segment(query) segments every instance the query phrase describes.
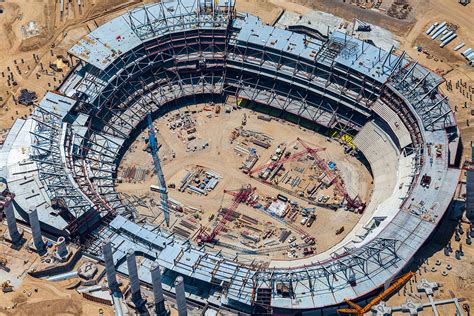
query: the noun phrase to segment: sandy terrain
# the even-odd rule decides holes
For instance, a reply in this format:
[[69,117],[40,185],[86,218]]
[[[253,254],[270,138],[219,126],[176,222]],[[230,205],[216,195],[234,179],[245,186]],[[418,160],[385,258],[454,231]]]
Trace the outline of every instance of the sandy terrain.
[[37,279],[27,276],[24,280],[22,286],[9,293],[0,293],[0,315],[15,315],[19,316],[42,315],[100,315],[100,311],[105,315],[114,315],[113,310],[109,307],[83,299],[81,295],[74,290],[67,290],[60,284]]
[[[257,194],[275,197],[280,191],[249,177],[238,169],[244,159],[236,154],[233,149],[238,143],[230,144],[229,138],[233,129],[239,126],[243,115],[247,115],[247,124],[244,128],[265,133],[273,138],[272,147],[268,150],[257,148],[258,154],[262,157],[256,165],[260,165],[267,161],[278,143],[296,143],[296,137],[300,137],[313,146],[327,148],[319,155],[327,161],[332,161],[341,166],[343,179],[347,179],[349,191],[353,197],[357,193],[366,200],[370,193],[371,178],[366,168],[355,158],[344,154],[343,149],[337,142],[329,142],[319,134],[305,130],[287,122],[265,122],[257,119],[255,113],[245,109],[226,114],[220,114],[219,118],[208,118],[206,112],[195,115],[198,134],[201,138],[209,141],[209,149],[196,152],[186,152],[185,146],[166,125],[166,119],[172,112],[165,117],[158,120],[156,127],[161,131],[158,140],[164,146],[159,150],[166,181],[178,185],[185,174],[184,170],[190,170],[198,164],[219,173],[223,178],[216,188],[205,197],[178,191],[174,189],[169,190],[170,197],[187,205],[203,210],[201,224],[206,225],[210,216],[217,213],[220,207],[226,207],[232,204],[232,196],[223,193],[223,189],[236,190],[249,184],[257,188]],[[359,220],[361,216],[344,210],[335,211],[318,207],[316,223],[310,228],[301,228],[316,238],[318,251],[324,251],[342,239]],[[154,174],[152,156],[141,149],[144,145],[143,139],[148,134],[145,130],[132,146],[132,150],[127,153],[121,163],[120,169],[133,165],[149,170],[149,175]],[[149,185],[157,183],[156,177],[148,177],[144,183],[123,183],[118,185],[118,191],[139,196],[146,196],[159,202],[159,193],[149,191]],[[285,228],[285,226],[261,211],[242,205],[237,210],[247,215],[265,222],[270,222],[277,227]],[[154,211],[142,210],[145,214],[158,215],[156,222],[160,223],[163,219],[158,209]],[[289,197],[305,207],[315,207],[297,197]],[[334,232],[344,224],[345,232],[336,236]],[[171,147],[176,154],[176,158],[171,160]],[[186,109],[197,109],[203,106],[193,106]],[[295,221],[299,227],[300,215]]]
[[284,8],[278,5],[274,4],[272,0],[241,0],[236,2],[236,8],[238,11],[247,12],[253,14],[257,13],[262,20],[264,22],[271,25],[275,23],[276,19],[280,16]]
[[[25,116],[31,112],[32,108],[15,103],[13,96],[18,96],[21,89],[26,89],[37,92],[39,101],[47,91],[57,88],[69,69],[66,69],[62,72],[55,72],[49,68],[49,63],[55,61],[57,55],[67,56],[67,50],[83,36],[95,28],[95,19],[100,24],[130,7],[142,3],[136,0],[126,1],[113,0],[93,1],[83,1],[82,9],[78,7],[75,1],[68,5],[62,18],[59,12],[59,2],[53,2],[44,0],[34,1],[22,0],[2,2],[1,5],[5,12],[1,15],[0,42],[0,70],[3,74],[0,78],[0,128],[5,128],[11,126],[16,118]],[[22,27],[28,26],[29,22],[35,22],[39,33],[35,36],[26,38],[22,31]],[[13,76],[9,86],[7,80],[9,75]],[[36,61],[34,55],[38,56]]]

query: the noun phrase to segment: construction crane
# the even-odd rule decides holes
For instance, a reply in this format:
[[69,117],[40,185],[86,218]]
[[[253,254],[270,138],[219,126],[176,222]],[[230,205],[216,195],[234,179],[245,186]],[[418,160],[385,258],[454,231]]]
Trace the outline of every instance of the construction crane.
[[307,154],[311,154],[326,150],[324,149],[326,148],[312,148],[308,146],[302,151],[293,154],[287,157],[284,157],[276,161],[272,161],[268,163],[255,168],[249,172],[249,175],[252,176],[252,174],[256,173],[264,169],[273,169],[275,166],[286,163],[286,162],[295,160],[300,158]]
[[[353,31],[364,32],[369,32],[373,29],[371,29],[371,25],[366,23],[366,22],[360,20],[356,18],[354,18],[353,21]],[[356,30],[355,28],[355,23],[358,22],[358,26]]]
[[147,117],[148,121],[149,145],[153,159],[155,172],[157,176],[158,180],[158,189],[157,189],[160,194],[160,200],[165,220],[167,226],[169,226],[170,220],[168,199],[168,195],[167,188],[163,172],[162,171],[160,161],[158,154],[158,144],[152,118],[149,112]]
[[249,186],[243,187],[237,192],[225,190],[224,189],[224,193],[232,194],[234,197],[232,205],[227,209],[210,234],[206,233],[204,228],[202,228],[200,233],[198,234],[197,241],[200,245],[204,243],[213,242],[215,238],[222,230],[225,226],[240,203],[246,203],[255,190],[256,189]]
[[370,311],[372,307],[376,305],[397,290],[415,274],[415,272],[410,271],[397,279],[388,287],[372,300],[365,306],[363,308],[353,302],[349,300],[345,299],[345,302],[353,308],[338,309],[337,312],[347,314],[354,314],[358,316],[362,316],[366,313]]
[[347,208],[356,210],[357,212],[362,213],[365,208],[365,204],[361,201],[359,196],[354,197],[356,198],[351,198],[346,189],[345,185],[341,180],[339,176],[337,176],[333,170],[331,170],[324,160],[316,153],[318,152],[314,150],[300,138],[296,138],[306,149],[310,149],[309,152],[313,157],[321,170],[331,179],[330,183],[335,185],[337,190],[344,196],[344,199],[347,203]]

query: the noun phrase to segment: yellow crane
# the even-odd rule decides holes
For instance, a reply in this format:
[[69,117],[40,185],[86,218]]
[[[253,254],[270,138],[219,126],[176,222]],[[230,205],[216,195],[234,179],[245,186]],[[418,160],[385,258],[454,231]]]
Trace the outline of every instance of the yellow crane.
[[347,314],[354,314],[358,316],[362,316],[366,313],[369,312],[372,307],[376,305],[387,297],[400,287],[412,277],[416,273],[410,271],[397,279],[388,287],[372,300],[366,306],[362,307],[351,301],[347,299],[343,300],[353,308],[338,309],[337,312]]

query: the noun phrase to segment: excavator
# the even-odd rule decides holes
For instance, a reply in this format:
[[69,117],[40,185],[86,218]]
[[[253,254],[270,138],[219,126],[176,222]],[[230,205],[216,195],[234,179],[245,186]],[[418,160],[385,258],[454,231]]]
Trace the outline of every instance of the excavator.
[[397,290],[415,274],[415,272],[410,271],[397,279],[388,287],[372,300],[366,306],[362,307],[351,301],[346,299],[345,302],[353,308],[346,308],[337,310],[338,313],[349,314],[353,314],[359,316],[363,316],[370,311],[372,307],[376,305]]
[[9,280],[8,280],[4,282],[3,282],[1,286],[2,288],[3,293],[12,292],[13,290],[13,286],[11,285]]

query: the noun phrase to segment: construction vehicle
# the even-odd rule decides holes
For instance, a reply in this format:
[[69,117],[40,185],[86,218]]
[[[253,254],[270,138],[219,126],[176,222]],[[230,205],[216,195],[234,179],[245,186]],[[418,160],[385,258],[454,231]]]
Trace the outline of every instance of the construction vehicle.
[[354,314],[358,316],[362,316],[369,312],[371,309],[373,307],[382,301],[398,289],[410,279],[416,273],[411,271],[396,279],[389,287],[384,290],[366,305],[367,306],[361,307],[352,301],[345,299],[344,301],[353,308],[345,308],[336,310],[339,313],[350,314]]
[[316,208],[303,208],[302,210],[302,214],[303,216],[307,216],[313,214],[315,214]]
[[366,204],[362,202],[359,196],[352,198],[348,193],[344,184],[341,180],[339,176],[335,174],[335,173],[322,158],[319,157],[316,150],[314,150],[301,139],[297,137],[297,139],[308,152],[312,155],[316,162],[318,166],[331,180],[330,184],[334,184],[339,192],[343,195],[344,199],[347,203],[346,207],[347,209],[356,211],[357,213],[361,213],[364,211]]
[[337,231],[336,229],[336,235],[339,235],[343,233],[345,229],[345,227],[344,226],[340,227]]
[[161,206],[163,212],[166,225],[169,226],[170,219],[169,210],[168,195],[167,188],[163,172],[162,172],[160,160],[158,154],[158,149],[159,149],[155,131],[154,128],[151,113],[148,113],[148,121],[149,141],[149,145],[153,159],[155,172],[157,176],[158,180],[158,185],[157,190],[160,194]]
[[[366,22],[360,20],[356,18],[354,18],[353,21],[353,27],[354,31],[363,32],[369,32],[373,29],[371,29],[371,25],[366,23]],[[355,28],[355,23],[358,22],[358,25],[356,30]]]
[[224,193],[230,194],[234,196],[233,204],[227,209],[210,234],[206,233],[205,228],[201,228],[200,232],[197,235],[197,241],[199,245],[206,243],[213,242],[218,234],[222,231],[234,212],[237,208],[239,204],[247,202],[252,195],[255,190],[256,189],[249,186],[243,187],[237,192],[225,190],[224,189]]
[[315,220],[316,220],[316,215],[314,214],[312,214],[308,216],[308,221],[306,225],[308,226],[306,227],[311,227]]
[[13,286],[11,285],[9,280],[6,280],[6,281],[2,283],[2,289],[3,293],[5,293],[12,292],[13,290]]

